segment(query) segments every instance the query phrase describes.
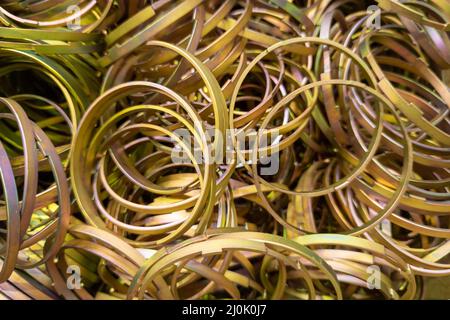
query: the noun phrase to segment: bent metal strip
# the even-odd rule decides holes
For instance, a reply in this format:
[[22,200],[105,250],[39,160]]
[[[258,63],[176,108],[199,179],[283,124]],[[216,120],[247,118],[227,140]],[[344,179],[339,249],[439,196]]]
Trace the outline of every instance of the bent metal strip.
[[450,278],[450,3],[440,0],[357,0],[159,0],[155,1],[95,0],[86,1],[2,0],[0,10],[0,299],[113,299],[424,299],[429,291],[428,277]]

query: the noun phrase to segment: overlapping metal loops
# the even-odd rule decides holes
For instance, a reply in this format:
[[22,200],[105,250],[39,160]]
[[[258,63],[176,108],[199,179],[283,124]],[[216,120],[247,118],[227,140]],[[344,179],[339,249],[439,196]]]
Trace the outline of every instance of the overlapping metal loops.
[[[154,0],[0,0],[0,299],[423,299],[427,291],[426,279],[435,277],[450,278],[450,4],[449,0]],[[175,162],[174,150],[187,156]],[[252,143],[237,138],[242,135],[253,138]],[[275,138],[264,146],[262,138]]]

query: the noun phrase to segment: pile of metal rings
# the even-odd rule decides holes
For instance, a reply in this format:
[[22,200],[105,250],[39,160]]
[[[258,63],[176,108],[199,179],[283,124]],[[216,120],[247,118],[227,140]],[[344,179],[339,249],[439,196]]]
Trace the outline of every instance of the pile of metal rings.
[[[76,0],[0,0],[0,299],[423,299],[426,278],[450,276],[450,3],[446,0],[176,0]],[[183,154],[182,162],[173,156]]]

